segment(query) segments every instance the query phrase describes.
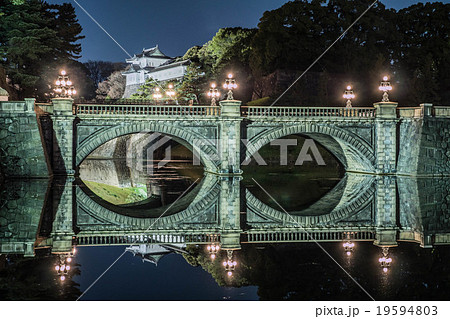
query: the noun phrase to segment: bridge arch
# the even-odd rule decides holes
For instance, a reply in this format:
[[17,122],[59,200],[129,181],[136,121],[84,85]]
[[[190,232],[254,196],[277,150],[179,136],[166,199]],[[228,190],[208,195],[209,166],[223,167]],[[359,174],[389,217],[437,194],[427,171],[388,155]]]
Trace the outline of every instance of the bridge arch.
[[[162,229],[179,228],[185,222],[196,225],[195,218],[201,215],[200,219],[204,219],[205,212],[215,208],[220,188],[216,179],[210,174],[206,174],[202,181],[192,190],[180,199],[172,204],[160,208],[158,214],[152,214],[158,217],[134,217],[121,214],[111,209],[111,205],[103,205],[94,199],[79,186],[76,189],[76,197],[77,209],[81,209],[86,213],[98,220],[106,224],[117,225],[124,229],[145,230],[154,229]],[[178,211],[176,210],[180,207],[186,207]],[[172,208],[177,212],[169,212]]]
[[[217,153],[217,149],[213,143],[208,142],[210,138],[194,131],[192,128],[185,128],[181,127],[175,123],[165,123],[161,121],[139,121],[141,122],[128,123],[105,127],[98,130],[90,135],[80,143],[76,149],[76,157],[75,164],[77,168],[85,158],[98,147],[111,140],[118,137],[130,134],[148,132],[154,132],[163,134],[169,136],[181,144],[196,152],[204,166],[206,171],[213,172],[218,171],[219,157]],[[200,144],[198,141],[202,141]]]
[[375,180],[374,176],[361,174],[347,174],[332,190],[319,200],[304,210],[291,212],[287,213],[281,210],[275,209],[264,203],[247,189],[245,194],[246,198],[247,208],[254,213],[264,218],[275,221],[282,224],[292,224],[295,226],[307,227],[311,226],[324,225],[342,220],[357,214],[367,207],[371,207],[375,190],[374,182]]
[[296,125],[297,124],[279,126],[265,130],[249,140],[247,146],[245,153],[245,160],[248,161],[255,152],[259,151],[264,145],[268,144],[272,141],[290,135],[300,134],[309,137],[318,142],[334,155],[343,165],[347,171],[356,172],[375,173],[375,156],[373,148],[369,144],[359,137],[351,132],[333,125],[327,124],[304,123]]

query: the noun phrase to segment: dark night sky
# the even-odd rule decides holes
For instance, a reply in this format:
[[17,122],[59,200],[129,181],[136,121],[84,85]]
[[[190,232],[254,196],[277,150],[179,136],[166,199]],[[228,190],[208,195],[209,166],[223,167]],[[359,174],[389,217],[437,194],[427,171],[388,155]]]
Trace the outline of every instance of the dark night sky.
[[[288,1],[284,0],[230,0],[226,1],[212,0],[174,0],[170,1],[152,0],[97,0],[93,1],[83,0],[75,0],[82,6],[113,36],[122,47],[132,55],[141,51],[143,47],[148,48],[157,44],[166,55],[175,56],[182,55],[191,47],[195,45],[202,45],[211,39],[221,27],[242,27],[251,28],[256,27],[262,14],[266,11],[278,8]],[[75,8],[86,39],[81,41],[83,50],[81,61],[93,60],[124,61],[128,55],[104,33],[80,8],[73,0],[46,0],[50,3],[56,3],[71,2]],[[413,0],[382,0],[387,6],[398,9],[420,2]],[[450,0],[443,0],[447,4]]]

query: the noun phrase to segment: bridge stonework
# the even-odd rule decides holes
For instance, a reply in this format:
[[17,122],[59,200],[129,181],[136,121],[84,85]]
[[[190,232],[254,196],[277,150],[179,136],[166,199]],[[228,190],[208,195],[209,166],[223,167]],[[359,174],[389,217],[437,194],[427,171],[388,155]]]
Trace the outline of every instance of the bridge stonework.
[[3,173],[7,176],[35,177],[49,175],[75,175],[82,160],[101,145],[117,137],[132,133],[155,132],[169,136],[189,148],[200,157],[206,171],[220,175],[241,174],[241,163],[248,159],[263,146],[274,140],[293,134],[300,134],[311,138],[320,143],[340,160],[347,171],[377,174],[397,174],[417,176],[450,176],[450,107],[434,107],[429,104],[409,108],[399,107],[394,102],[378,102],[371,108],[279,107],[240,107],[240,101],[220,101],[220,107],[197,106],[193,107],[164,105],[100,105],[82,104],[74,105],[72,100],[58,98],[47,104],[36,104],[33,111],[33,101],[19,102],[0,102],[0,121],[5,124],[0,127],[0,153]]

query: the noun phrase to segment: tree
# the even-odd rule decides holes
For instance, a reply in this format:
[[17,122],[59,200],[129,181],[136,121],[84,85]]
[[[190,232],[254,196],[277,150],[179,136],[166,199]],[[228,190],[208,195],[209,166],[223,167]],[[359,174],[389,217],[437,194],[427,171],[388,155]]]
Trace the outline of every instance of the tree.
[[89,72],[89,76],[96,86],[98,88],[99,83],[105,81],[111,75],[116,71],[120,71],[125,69],[125,64],[120,62],[98,61],[94,61],[90,60],[87,62],[83,63]]
[[[16,5],[10,0],[2,0],[1,4],[3,16],[0,22],[0,61],[13,84],[20,87],[20,95],[29,97],[31,96],[42,97],[49,92],[55,77],[60,66],[78,59],[82,47],[76,42],[84,37],[79,35],[82,29],[77,20],[73,6],[69,4],[54,5],[38,0],[28,0]],[[49,69],[54,69],[54,74],[50,77],[42,76]]]
[[123,96],[125,89],[126,82],[124,77],[121,71],[115,71],[104,81],[99,83],[97,91],[96,90],[97,95],[97,99],[105,99],[109,98],[114,99],[119,99]]
[[208,103],[205,93],[209,88],[210,81],[218,84],[231,72],[240,84],[240,88],[237,97],[246,100],[250,99],[253,88],[251,72],[249,65],[250,53],[251,49],[250,42],[256,30],[252,29],[238,28],[224,28],[219,30],[213,38],[201,47],[197,46],[190,48],[182,58],[192,61],[184,77],[181,85],[182,97],[189,100],[192,99],[198,103]]

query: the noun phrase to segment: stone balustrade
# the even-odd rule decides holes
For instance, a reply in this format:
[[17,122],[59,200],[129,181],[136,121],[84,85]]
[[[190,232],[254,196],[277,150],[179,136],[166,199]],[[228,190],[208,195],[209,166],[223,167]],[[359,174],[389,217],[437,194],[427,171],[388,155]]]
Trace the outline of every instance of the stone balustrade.
[[350,108],[336,107],[282,107],[260,106],[251,106],[243,108],[243,115],[250,118],[255,117],[342,117],[349,118],[353,117],[370,118],[375,118],[375,107],[354,107]]
[[84,104],[78,104],[75,108],[76,115],[127,115],[150,116],[220,116],[220,108],[217,106],[191,106],[169,105],[106,105]]

